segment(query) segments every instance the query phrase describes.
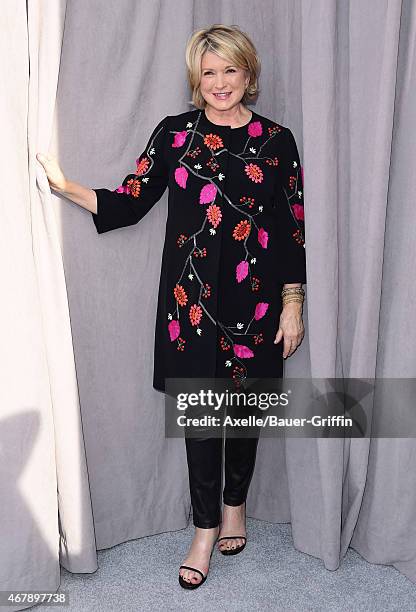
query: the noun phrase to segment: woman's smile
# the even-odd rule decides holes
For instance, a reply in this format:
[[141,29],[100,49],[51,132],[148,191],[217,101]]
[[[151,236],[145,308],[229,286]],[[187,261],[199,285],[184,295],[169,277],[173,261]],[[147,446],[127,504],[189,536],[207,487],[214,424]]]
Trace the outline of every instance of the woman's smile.
[[215,98],[220,100],[224,100],[228,99],[231,94],[231,92],[226,92],[222,93],[214,93]]

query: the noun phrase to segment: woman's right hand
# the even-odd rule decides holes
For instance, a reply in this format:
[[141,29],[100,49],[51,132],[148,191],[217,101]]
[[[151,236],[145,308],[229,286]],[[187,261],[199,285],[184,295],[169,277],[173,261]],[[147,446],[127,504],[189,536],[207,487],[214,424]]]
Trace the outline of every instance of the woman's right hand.
[[36,157],[43,167],[47,176],[50,186],[57,191],[65,191],[66,179],[61,169],[57,160],[54,156],[50,155],[45,155],[41,153],[37,153]]

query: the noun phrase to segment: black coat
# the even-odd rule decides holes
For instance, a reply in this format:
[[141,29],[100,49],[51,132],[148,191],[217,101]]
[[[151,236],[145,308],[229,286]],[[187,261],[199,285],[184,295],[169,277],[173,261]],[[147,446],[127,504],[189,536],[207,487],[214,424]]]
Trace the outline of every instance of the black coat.
[[208,120],[203,110],[194,110],[174,116],[167,116],[156,126],[144,151],[136,161],[136,169],[126,176],[119,187],[113,190],[97,188],[97,213],[92,215],[98,234],[138,223],[169,187],[168,212],[161,270],[155,336],[153,387],[165,392],[165,378],[232,378],[238,386],[244,378],[281,377],[283,369],[283,339],[276,346],[273,342],[278,328],[281,309],[281,290],[284,283],[306,283],[302,177],[300,159],[291,130],[254,112],[248,125],[236,128],[214,124]]

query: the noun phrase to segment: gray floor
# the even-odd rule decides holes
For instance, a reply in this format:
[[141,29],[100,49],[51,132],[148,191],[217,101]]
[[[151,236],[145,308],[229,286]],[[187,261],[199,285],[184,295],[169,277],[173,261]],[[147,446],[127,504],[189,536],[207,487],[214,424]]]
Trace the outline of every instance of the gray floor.
[[99,568],[94,574],[72,574],[63,569],[60,590],[69,591],[70,605],[64,610],[85,611],[176,611],[180,610],[217,611],[255,611],[267,608],[278,611],[350,611],[391,611],[416,612],[416,586],[391,566],[369,564],[351,548],[337,571],[327,571],[321,560],[297,551],[293,547],[290,524],[275,524],[247,518],[248,543],[244,551],[235,557],[225,557],[215,550],[212,556],[209,575],[204,585],[194,591],[186,591],[180,587],[177,577],[179,566],[184,558],[193,534],[192,523],[187,529],[138,539],[98,552]]

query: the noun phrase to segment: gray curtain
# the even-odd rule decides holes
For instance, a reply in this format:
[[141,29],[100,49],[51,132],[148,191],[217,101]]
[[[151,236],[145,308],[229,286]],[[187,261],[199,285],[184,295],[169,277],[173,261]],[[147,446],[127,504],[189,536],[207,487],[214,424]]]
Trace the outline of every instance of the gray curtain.
[[[28,15],[28,35],[40,37],[29,49],[30,79],[27,74],[25,11],[13,12],[14,1],[6,3],[21,41],[12,61],[26,75],[22,82],[9,75],[10,92],[16,103],[1,114],[2,125],[11,116],[21,121],[19,142],[11,135],[9,149],[25,146],[27,108],[38,107],[35,130],[29,131],[29,169],[33,171],[35,151],[48,149],[57,155],[68,177],[90,187],[116,187],[161,117],[190,110],[184,59],[185,42],[194,29],[216,23],[237,24],[251,35],[262,59],[261,92],[255,110],[293,129],[303,163],[308,285],[304,313],[306,332],[302,345],[285,364],[286,377],[414,377],[416,369],[416,333],[412,315],[416,296],[412,262],[416,257],[413,229],[416,221],[414,160],[416,111],[411,97],[415,87],[416,9],[412,0],[315,0],[139,1],[67,0],[49,4],[34,1]],[[153,343],[157,293],[166,216],[167,193],[138,225],[97,236],[90,213],[50,193],[38,168],[37,193],[22,187],[17,177],[29,174],[22,151],[11,158],[11,169],[2,167],[2,221],[20,214],[23,220],[2,241],[5,289],[0,322],[7,330],[19,296],[12,290],[34,265],[39,278],[53,275],[43,245],[56,231],[61,249],[54,249],[53,261],[64,269],[80,403],[71,395],[69,412],[78,419],[68,443],[52,427],[40,446],[53,462],[52,444],[60,455],[61,487],[57,499],[29,453],[20,469],[33,470],[42,486],[49,486],[49,511],[52,517],[58,506],[61,521],[48,532],[54,546],[45,546],[44,518],[34,511],[28,528],[9,520],[10,541],[2,550],[2,589],[12,588],[20,575],[19,589],[39,584],[51,590],[59,586],[59,561],[72,572],[94,571],[92,541],[98,550],[138,537],[186,527],[189,518],[190,502],[183,440],[164,438],[164,396],[152,389]],[[275,522],[291,522],[295,548],[322,559],[326,569],[337,569],[349,545],[372,563],[390,564],[416,583],[416,446],[413,439],[366,439],[261,439],[247,506],[248,516]],[[41,219],[53,209],[56,223],[35,242],[33,258],[19,259],[21,266],[9,266],[18,254],[7,247],[31,250],[31,234],[24,216],[29,203]],[[37,60],[42,71],[52,59],[36,50],[51,40],[59,74],[56,90],[46,78],[25,97]],[[10,336],[11,353],[0,347],[12,381],[26,337]],[[52,384],[71,371],[68,356],[50,353],[48,376]],[[27,422],[11,421],[18,391],[10,384],[8,410],[2,417],[2,429],[28,427]],[[38,289],[51,312],[64,313],[62,300],[53,301],[45,284]],[[89,472],[70,455],[77,440],[83,442]],[[10,481],[16,450],[12,445],[0,488]],[[52,414],[68,414],[61,395],[54,395]],[[47,401],[40,398],[33,415],[32,431]],[[71,478],[78,482],[77,502],[70,507]],[[26,377],[37,356],[34,348],[23,368]],[[17,503],[0,512],[29,513]],[[50,560],[48,578],[38,572],[46,558]],[[13,176],[19,187],[10,194],[9,186]],[[53,334],[53,318],[42,323]],[[20,547],[12,547],[19,526]],[[35,312],[30,302],[26,315]]]

